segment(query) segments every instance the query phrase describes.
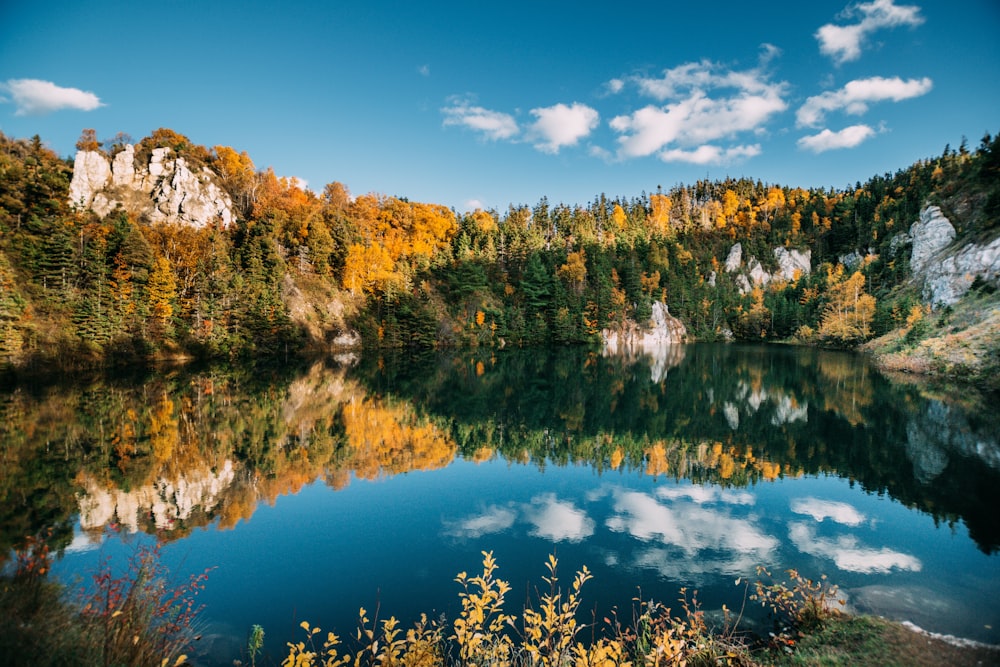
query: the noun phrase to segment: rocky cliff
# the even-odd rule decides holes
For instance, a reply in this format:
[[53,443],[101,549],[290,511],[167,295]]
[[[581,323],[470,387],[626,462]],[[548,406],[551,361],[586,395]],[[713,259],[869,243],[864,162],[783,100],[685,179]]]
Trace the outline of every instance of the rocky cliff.
[[737,273],[736,282],[742,295],[749,293],[754,286],[765,286],[772,281],[779,280],[791,281],[796,279],[798,275],[808,275],[811,271],[811,251],[807,249],[802,251],[793,249],[789,250],[783,247],[776,247],[773,251],[777,269],[774,273],[767,272],[756,257],[749,257],[744,268],[742,245],[736,242],[731,248],[725,263],[725,268],[728,273]]
[[910,265],[913,277],[921,285],[923,300],[935,308],[953,305],[966,294],[976,278],[1000,288],[1000,237],[980,243],[955,243],[956,231],[954,227],[937,206],[926,206],[921,212],[919,220],[912,225],[909,234],[893,240],[893,247],[898,247],[907,243],[912,243]]
[[652,305],[652,316],[644,326],[628,320],[623,327],[601,331],[603,346],[605,354],[647,354],[659,359],[671,345],[684,342],[687,337],[686,326],[679,320],[671,316],[665,303],[655,301]]
[[172,222],[200,227],[214,224],[229,225],[234,221],[232,200],[222,186],[219,177],[207,167],[190,165],[184,157],[172,157],[170,148],[155,148],[147,161],[139,160],[133,145],[126,145],[112,160],[102,153],[94,151],[79,151],[76,156],[69,196],[70,203],[80,209],[90,209],[103,217],[119,206],[151,222]]

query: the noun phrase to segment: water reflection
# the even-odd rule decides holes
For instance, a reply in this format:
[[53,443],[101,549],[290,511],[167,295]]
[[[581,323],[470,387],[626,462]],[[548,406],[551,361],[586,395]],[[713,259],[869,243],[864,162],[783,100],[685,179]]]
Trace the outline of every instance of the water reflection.
[[[634,565],[653,569],[673,579],[691,579],[695,583],[701,581],[699,575],[707,573],[737,575],[752,571],[755,565],[772,563],[772,552],[779,546],[779,541],[755,525],[755,517],[744,509],[754,504],[747,493],[733,497],[743,514],[737,515],[733,506],[727,503],[726,493],[714,493],[710,498],[697,494],[688,494],[684,488],[676,489],[665,487],[652,494],[613,488],[613,513],[605,523],[614,532],[623,532],[642,542],[653,545],[638,552]],[[705,507],[706,502],[721,505],[717,507]]]
[[[425,358],[371,360],[354,369],[316,364],[299,372],[261,376],[216,370],[154,377],[138,385],[101,380],[85,386],[57,387],[34,394],[22,388],[5,395],[3,405],[3,545],[52,525],[66,542],[73,513],[88,532],[113,523],[130,530],[177,532],[178,536],[211,522],[226,529],[251,516],[260,502],[270,502],[318,478],[339,489],[353,478],[368,479],[448,466],[458,456],[478,462],[496,457],[543,466],[583,461],[598,470],[641,470],[648,475],[737,488],[790,476],[828,472],[856,480],[868,491],[889,494],[946,522],[964,521],[984,552],[1000,546],[998,519],[990,509],[1000,498],[1000,448],[995,413],[970,414],[957,404],[922,397],[916,390],[890,383],[850,355],[808,350],[676,345],[655,358],[603,358],[579,349],[549,354],[521,352],[472,359],[460,355]],[[587,533],[587,519],[554,498],[542,498],[531,512],[539,533],[578,540]],[[792,512],[843,521],[848,508],[801,502]],[[691,494],[717,494],[716,486],[689,486]]]
[[[790,348],[690,345],[649,357],[605,357],[583,349],[364,358],[354,366],[319,364],[264,373],[239,368],[180,371],[134,380],[99,379],[72,386],[11,389],[0,402],[0,546],[5,555],[26,536],[51,530],[53,546],[81,559],[101,541],[105,527],[195,545],[205,567],[229,563],[240,573],[215,605],[233,614],[308,599],[319,581],[342,597],[345,578],[365,594],[390,588],[402,543],[433,590],[476,562],[480,549],[497,549],[531,562],[511,567],[513,580],[552,549],[591,567],[614,595],[626,584],[656,581],[695,586],[729,604],[733,580],[761,566],[807,566],[842,583],[860,609],[906,614],[906,592],[927,589],[960,619],[997,591],[1000,538],[1000,417],[986,398],[979,404],[890,382],[853,355]],[[275,579],[273,597],[264,601],[241,598],[246,577]],[[413,600],[429,599],[430,591],[405,589]],[[316,552],[282,551],[305,542]],[[406,569],[402,588],[416,585]]]
[[920,571],[922,567],[921,561],[916,557],[887,548],[868,548],[859,545],[859,537],[852,535],[841,535],[835,538],[819,538],[814,526],[801,522],[791,522],[789,526],[789,539],[802,553],[831,560],[842,571],[870,574],[877,572],[888,572],[894,569],[913,571]]

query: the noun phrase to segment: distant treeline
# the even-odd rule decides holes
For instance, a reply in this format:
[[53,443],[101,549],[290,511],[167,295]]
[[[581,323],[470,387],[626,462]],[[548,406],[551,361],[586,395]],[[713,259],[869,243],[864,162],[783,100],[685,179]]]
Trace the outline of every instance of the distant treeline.
[[[247,154],[224,146],[204,147],[162,127],[137,144],[137,157],[162,147],[215,171],[233,199],[237,223],[229,228],[150,224],[122,208],[103,217],[68,206],[71,165],[43,146],[41,139],[17,140],[0,135],[0,352],[8,365],[122,363],[167,356],[271,357],[322,348],[347,328],[359,331],[366,347],[515,346],[595,342],[601,330],[649,318],[653,301],[665,301],[695,339],[798,340],[846,347],[905,325],[920,307],[918,293],[903,285],[909,274],[909,248],[898,240],[929,200],[941,206],[964,237],[995,227],[1000,219],[1000,139],[985,135],[977,149],[945,147],[942,155],[840,190],[794,188],[744,179],[698,182],[629,198],[600,195],[583,205],[539,203],[460,213],[443,206],[376,194],[353,196],[336,181],[317,194],[255,166]],[[776,270],[775,247],[811,250],[812,272],[744,289],[724,265],[734,243],[741,243],[744,263],[753,256],[768,273]],[[128,137],[98,142],[93,131],[85,131],[78,148],[117,153]]]

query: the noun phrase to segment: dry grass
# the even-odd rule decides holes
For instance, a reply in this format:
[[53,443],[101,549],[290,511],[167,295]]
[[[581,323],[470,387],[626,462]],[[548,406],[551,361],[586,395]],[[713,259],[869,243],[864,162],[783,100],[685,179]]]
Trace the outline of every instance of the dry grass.
[[974,383],[992,391],[1000,390],[1000,294],[971,294],[952,308],[936,311],[927,316],[921,336],[915,336],[904,330],[897,330],[868,343],[862,349],[872,354],[877,364],[884,370],[917,374],[945,379],[955,379]]

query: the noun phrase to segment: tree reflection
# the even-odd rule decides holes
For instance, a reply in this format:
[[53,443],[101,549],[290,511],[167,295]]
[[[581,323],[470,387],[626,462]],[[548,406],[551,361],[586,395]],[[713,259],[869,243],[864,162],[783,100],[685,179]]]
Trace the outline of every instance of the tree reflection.
[[886,493],[945,522],[964,522],[981,549],[989,553],[1000,548],[1000,525],[991,510],[1000,500],[1000,431],[995,413],[973,413],[941,396],[926,399],[917,389],[889,382],[854,355],[788,348],[691,345],[654,357],[604,357],[586,349],[538,350],[367,359],[354,369],[324,364],[263,374],[246,369],[174,371],[134,381],[99,378],[87,383],[31,391],[23,387],[7,391],[0,405],[2,452],[0,459],[0,548],[5,553],[25,537],[51,527],[56,549],[68,545],[77,513],[83,529],[96,532],[108,524],[175,537],[205,525],[229,528],[252,517],[256,507],[319,480],[338,490],[352,481],[446,467],[457,456],[480,463],[495,458],[541,466],[586,463],[599,472],[617,470],[736,489],[793,475],[834,474],[856,480],[867,492]]

